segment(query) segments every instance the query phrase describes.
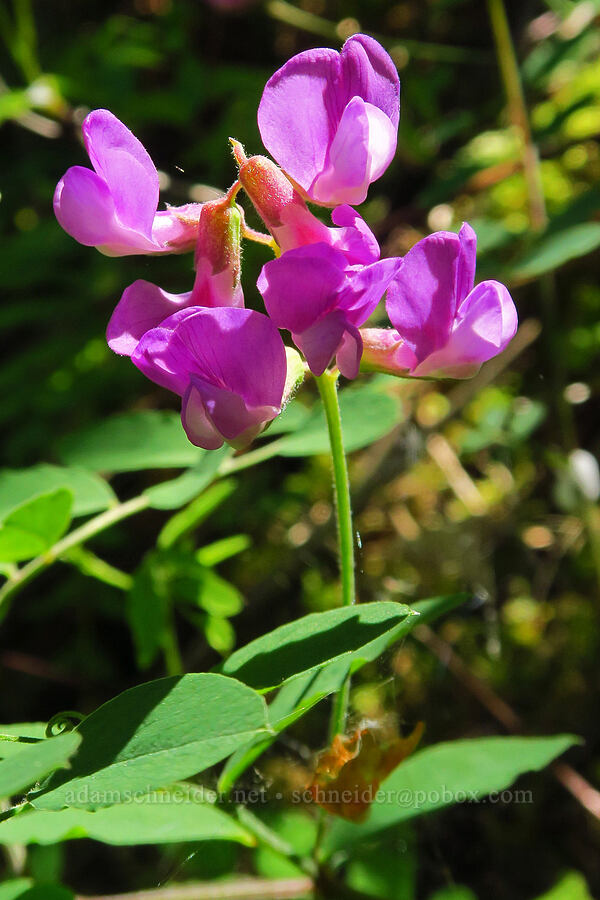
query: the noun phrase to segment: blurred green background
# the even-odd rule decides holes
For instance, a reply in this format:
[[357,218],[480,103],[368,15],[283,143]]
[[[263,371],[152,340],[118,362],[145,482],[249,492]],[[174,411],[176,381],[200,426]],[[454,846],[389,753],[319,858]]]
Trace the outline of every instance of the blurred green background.
[[[143,140],[161,173],[163,199],[176,204],[212,197],[235,179],[227,137],[241,139],[250,154],[261,151],[255,113],[265,80],[291,55],[312,46],[335,46],[360,29],[384,41],[401,73],[402,107],[398,155],[361,209],[388,255],[402,255],[424,234],[470,221],[479,236],[478,275],[507,282],[520,312],[521,330],[508,352],[467,383],[385,382],[404,419],[385,439],[351,457],[359,549],[360,599],[412,599],[464,589],[473,598],[462,611],[363,672],[352,693],[354,719],[395,717],[402,726],[425,720],[427,742],[501,732],[511,724],[535,735],[571,730],[586,741],[567,759],[591,784],[600,785],[600,531],[598,457],[600,450],[600,187],[600,2],[593,0],[522,0],[507,5],[519,60],[547,215],[532,216],[518,115],[507,104],[486,2],[479,0],[269,0],[228,12],[199,0],[44,0],[3,0],[0,4],[1,250],[0,466],[14,469],[59,459],[63,438],[117,412],[176,407],[175,398],[147,382],[127,361],[111,354],[103,340],[107,320],[124,287],[140,276],[175,292],[191,288],[192,257],[108,259],[64,235],[52,215],[53,187],[68,166],[88,163],[78,135],[89,109],[107,106]],[[328,459],[276,459],[241,474],[190,539],[193,550],[235,533],[245,536],[217,571],[236,588],[228,606],[233,620],[215,631],[178,613],[176,624],[185,667],[193,672],[210,666],[232,647],[291,618],[339,603]],[[394,849],[404,860],[402,897],[585,899],[600,893],[600,823],[548,772],[528,778],[533,804],[462,806],[425,820]],[[45,721],[59,708],[90,710],[121,689],[163,673],[163,663],[136,657],[122,592],[60,564],[22,593],[3,623],[0,657],[0,721]],[[43,880],[61,879],[83,893],[106,893],[238,871],[277,872],[277,864],[231,846],[111,848],[86,841],[30,850],[29,870]],[[100,536],[94,546],[100,555],[128,573],[139,567],[167,516],[153,510]],[[309,751],[323,747],[327,709],[317,707],[285,742],[276,744],[258,777],[293,782]],[[248,244],[243,255],[246,303],[259,306],[255,283],[267,249]],[[153,481],[155,474],[133,472],[112,479],[120,497],[133,496]],[[525,724],[510,723],[503,700]]]

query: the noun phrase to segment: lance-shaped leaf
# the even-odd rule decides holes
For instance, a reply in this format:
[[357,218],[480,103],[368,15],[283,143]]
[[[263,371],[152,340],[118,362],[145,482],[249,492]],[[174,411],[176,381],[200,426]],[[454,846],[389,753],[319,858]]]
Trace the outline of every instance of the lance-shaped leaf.
[[56,773],[32,801],[37,808],[54,809],[69,806],[93,809],[122,802],[135,792],[145,793],[202,771],[232,753],[241,744],[267,732],[267,710],[263,699],[248,687],[233,679],[213,674],[190,674],[184,676],[159,679],[128,690],[109,701],[85,719],[77,729],[83,741],[68,773]]
[[399,823],[434,810],[461,802],[477,803],[493,792],[500,792],[510,787],[518,776],[529,771],[538,771],[580,740],[572,735],[559,735],[550,737],[495,737],[461,740],[434,745],[418,752],[400,765],[381,785],[367,821],[363,824],[353,824],[336,820],[326,838],[326,850],[328,854],[368,840],[374,835]]
[[13,796],[34,784],[54,770],[67,764],[68,760],[75,752],[81,741],[80,734],[70,733],[31,744],[19,744],[19,751],[0,762],[0,797],[4,798]]
[[65,809],[57,811],[35,810],[27,811],[0,824],[0,844],[52,844],[60,841],[88,837],[112,845],[132,845],[211,840],[234,841],[251,847],[255,842],[253,836],[232,817],[205,802],[200,802],[180,792],[159,792],[93,812],[82,809]]
[[268,707],[269,721],[275,734],[261,736],[247,746],[239,748],[226,763],[219,781],[219,791],[227,792],[244,771],[267,749],[280,733],[323,699],[341,688],[350,670],[357,671],[362,665],[373,660],[390,644],[406,635],[418,624],[427,624],[465,602],[469,598],[465,593],[424,599],[413,605],[412,612],[420,614],[407,616],[401,624],[401,628],[395,629],[387,641],[384,634],[380,640],[362,648],[361,652],[341,656],[319,668],[313,669],[285,683]]
[[318,669],[328,663],[343,657],[351,666],[361,660],[373,660],[395,639],[403,634],[407,618],[417,614],[403,604],[388,602],[376,602],[311,614],[282,626],[259,638],[232,654],[223,666],[223,673],[236,677],[258,690],[269,690],[300,674]]

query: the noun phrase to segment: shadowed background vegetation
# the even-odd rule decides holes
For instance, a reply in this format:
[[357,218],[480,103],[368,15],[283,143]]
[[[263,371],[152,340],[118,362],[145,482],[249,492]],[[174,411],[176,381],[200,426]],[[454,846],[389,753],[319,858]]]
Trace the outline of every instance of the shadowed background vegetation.
[[[566,759],[590,784],[600,784],[600,475],[600,296],[598,252],[600,245],[600,3],[596,0],[522,0],[507,6],[539,165],[527,157],[529,139],[518,104],[507,99],[499,65],[508,49],[496,46],[487,4],[478,0],[268,0],[229,13],[198,0],[2,1],[0,5],[1,251],[0,465],[7,470],[77,460],[84,430],[121,412],[176,408],[176,398],[148,383],[128,361],[112,355],[103,340],[107,320],[124,287],[142,276],[173,292],[191,289],[192,257],[108,259],[64,235],[51,213],[54,185],[69,165],[88,164],[80,139],[80,123],[91,108],[108,107],[140,137],[161,172],[162,198],[175,204],[217,196],[235,179],[227,137],[236,136],[251,153],[262,151],[255,114],[265,80],[290,56],[309,47],[338,45],[358,29],[383,41],[401,72],[402,92],[399,154],[361,209],[387,255],[402,255],[429,230],[456,229],[467,219],[479,234],[478,278],[493,277],[510,285],[522,328],[508,351],[464,384],[378,380],[372,390],[394,400],[396,412],[380,441],[351,455],[361,600],[411,600],[464,590],[472,599],[431,633],[426,627],[355,679],[351,720],[376,719],[407,729],[423,719],[427,743],[515,730],[539,735],[571,731],[585,740]],[[98,536],[92,548],[131,581],[88,579],[82,555],[55,566],[19,594],[5,614],[0,651],[0,721],[45,721],[58,709],[91,710],[122,689],[175,669],[178,651],[186,671],[206,670],[235,646],[298,616],[339,604],[328,457],[284,455],[230,477],[159,554],[145,555],[170,514],[150,509]],[[546,771],[518,782],[533,793],[533,803],[460,805],[402,832],[388,852],[354,861],[354,886],[363,888],[394,859],[395,892],[381,897],[584,900],[600,893],[600,823],[581,803],[599,803],[587,790],[565,790],[566,773]],[[123,848],[82,841],[28,850],[26,873],[88,894],[156,887],[172,879],[212,878],[236,871],[280,876],[288,866],[274,855],[224,843]],[[325,745],[327,710],[323,703],[275,745],[252,778],[290,788],[305,779],[311,753]],[[167,602],[179,651],[143,633],[138,610]],[[121,499],[135,496],[165,475],[149,471],[121,471],[110,480]],[[255,282],[268,250],[246,244],[243,280],[247,304],[260,308]],[[290,820],[283,826],[299,840],[314,827],[309,812],[274,807],[265,814]],[[180,577],[187,560],[204,566]],[[300,402],[315,399],[310,385]]]

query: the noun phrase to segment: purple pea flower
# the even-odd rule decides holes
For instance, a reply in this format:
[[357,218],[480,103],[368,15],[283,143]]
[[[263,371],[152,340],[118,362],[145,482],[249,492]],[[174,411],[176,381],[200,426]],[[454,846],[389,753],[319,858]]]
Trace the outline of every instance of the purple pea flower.
[[277,329],[265,315],[251,310],[236,308],[207,308],[194,307],[178,311],[159,326],[145,333],[132,355],[132,361],[149,379],[182,397],[182,423],[191,442],[208,450],[220,448],[225,441],[237,448],[247,445],[280,412],[286,379],[286,351]]
[[145,280],[137,280],[125,290],[109,322],[107,329],[107,341],[112,350],[118,354],[131,356],[144,333],[154,328],[179,310],[194,306],[211,307],[244,307],[244,299],[240,281],[241,261],[240,257],[241,215],[239,207],[230,205],[229,198],[225,198],[205,203],[201,209],[195,258],[196,275],[193,290],[180,294],[172,294]]
[[[304,355],[312,372],[321,376],[335,355],[338,368],[345,377],[354,378],[358,373],[362,350],[362,340],[358,327],[364,323],[375,308],[401,264],[399,259],[386,259],[364,264],[365,247],[359,242],[345,251],[323,242],[292,249],[264,266],[256,284],[263,297],[267,311],[277,326],[290,331],[295,344]],[[342,207],[343,215],[357,214],[348,207]]]
[[340,53],[326,48],[305,51],[293,57],[268,80],[258,109],[258,123],[264,145],[289,176],[311,200],[322,205],[333,206],[343,203],[360,204],[365,200],[369,185],[384,173],[394,156],[397,141],[400,84],[396,68],[386,51],[372,38],[358,33],[347,40]]
[[95,247],[108,256],[181,252],[193,249],[196,240],[200,205],[190,204],[158,212],[159,180],[157,171],[148,153],[138,139],[109,110],[97,109],[87,116],[82,125],[85,146],[95,171],[79,166],[71,167],[57,185],[54,196],[54,212],[62,228],[81,244]]
[[396,374],[461,378],[473,375],[485,361],[500,353],[515,335],[518,324],[516,308],[506,287],[497,281],[485,281],[474,287],[476,259],[476,234],[468,224],[464,223],[458,235],[447,232],[435,233],[418,242],[404,258],[398,274],[389,286],[386,307],[394,329],[363,329],[362,334],[364,345],[364,367]]

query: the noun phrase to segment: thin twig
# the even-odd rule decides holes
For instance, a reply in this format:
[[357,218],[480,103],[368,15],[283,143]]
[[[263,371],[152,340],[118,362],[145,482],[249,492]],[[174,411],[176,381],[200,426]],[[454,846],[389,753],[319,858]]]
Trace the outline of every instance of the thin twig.
[[75,900],[292,900],[311,894],[314,888],[313,878],[303,877],[280,879],[245,878],[219,884],[202,882],[191,882],[187,884],[106,896],[87,896],[81,895]]

